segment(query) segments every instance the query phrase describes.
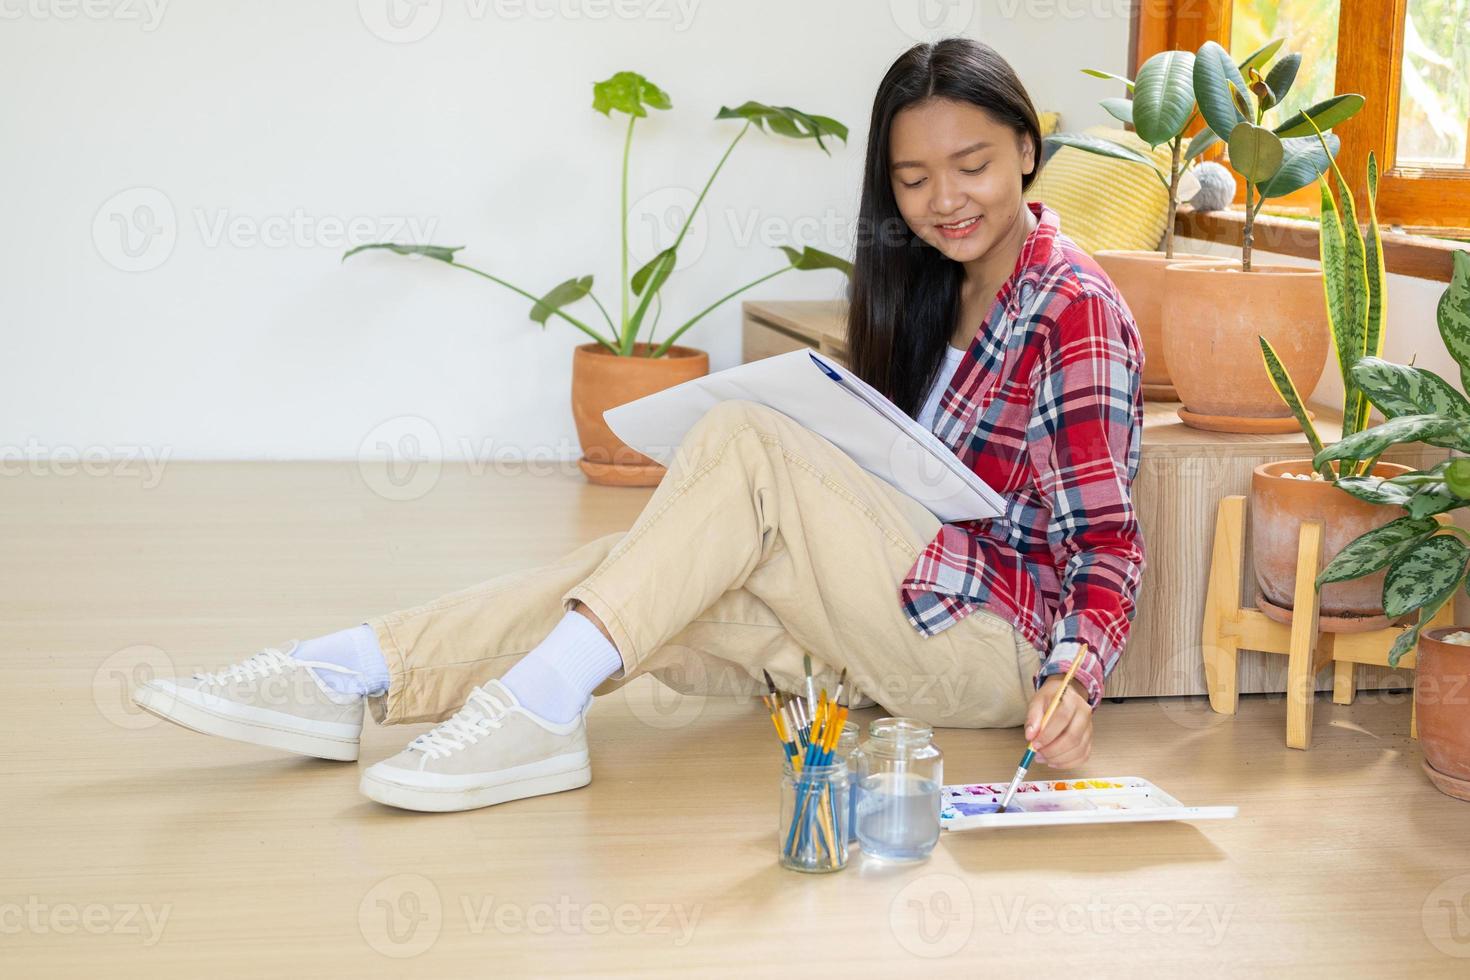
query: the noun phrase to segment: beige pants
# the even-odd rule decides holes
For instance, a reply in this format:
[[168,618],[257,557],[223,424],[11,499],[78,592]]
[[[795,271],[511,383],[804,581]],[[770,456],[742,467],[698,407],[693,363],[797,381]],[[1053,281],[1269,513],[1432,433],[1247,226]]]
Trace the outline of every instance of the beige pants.
[[683,693],[748,696],[762,690],[761,670],[768,670],[782,690],[800,691],[803,653],[810,653],[829,692],[843,667],[861,691],[889,711],[949,727],[995,727],[1021,724],[1040,655],[1008,621],[979,609],[932,638],[915,631],[902,611],[897,585],[941,525],[920,503],[867,473],[828,440],[775,411],[748,400],[719,403],[687,434],[664,478],[631,529],[594,539],[551,564],[498,577],[419,606],[371,620],[392,674],[390,691],[369,704],[376,720],[389,724],[443,720],[459,708],[474,687],[503,674],[580,599],[608,626],[624,667],[595,691],[601,696],[645,672]]

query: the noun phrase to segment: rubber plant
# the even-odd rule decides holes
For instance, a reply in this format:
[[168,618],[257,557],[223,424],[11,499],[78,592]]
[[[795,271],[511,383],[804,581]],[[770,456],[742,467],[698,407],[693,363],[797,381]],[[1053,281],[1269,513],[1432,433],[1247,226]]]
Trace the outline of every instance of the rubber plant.
[[[1325,175],[1318,175],[1321,196],[1319,238],[1319,253],[1328,322],[1344,390],[1342,437],[1364,431],[1369,420],[1370,400],[1357,381],[1353,369],[1362,357],[1381,357],[1385,339],[1387,280],[1375,203],[1379,174],[1375,155],[1370,151],[1367,163],[1367,195],[1366,232],[1360,227],[1356,202],[1320,128],[1308,117],[1327,159],[1338,189],[1335,199]],[[1274,348],[1264,336],[1257,337],[1270,381],[1297,421],[1316,455],[1324,446],[1307,413],[1302,398]],[[1376,454],[1369,458],[1345,458],[1334,467],[1328,462],[1314,464],[1322,477],[1348,492],[1371,502],[1381,502],[1367,477],[1376,461]]]
[[[1457,456],[1427,469],[1391,478],[1360,477],[1350,492],[1375,502],[1402,506],[1407,514],[1359,537],[1343,548],[1315,579],[1319,589],[1323,584],[1360,577],[1387,567],[1382,602],[1390,619],[1418,611],[1417,622],[1395,639],[1388,660],[1392,667],[1414,646],[1421,630],[1466,582],[1470,534],[1455,525],[1440,523],[1434,515],[1470,507],[1470,458]],[[1358,390],[1385,415],[1386,421],[1351,435],[1315,453],[1314,466],[1336,461],[1378,457],[1388,446],[1419,441],[1464,453],[1470,452],[1470,400],[1446,380],[1426,369],[1392,363],[1375,356],[1364,356],[1351,367]],[[1462,388],[1470,390],[1470,252],[1453,252],[1453,276],[1437,307],[1437,326],[1447,349],[1458,366]]]
[[[780,246],[787,264],[724,295],[683,322],[655,347],[652,341],[662,309],[660,293],[675,270],[680,247],[708,191],[735,148],[753,127],[789,139],[810,140],[830,156],[825,137],[847,141],[847,127],[834,119],[787,107],[747,101],[735,108],[721,107],[715,119],[744,121],[710,175],[673,241],[629,277],[628,204],[629,163],[635,123],[651,109],[665,111],[673,106],[669,94],[639,73],[623,70],[593,85],[592,108],[610,118],[615,111],[627,116],[621,167],[620,239],[621,243],[620,310],[616,322],[593,292],[593,275],[572,277],[539,296],[490,273],[458,261],[456,255],[464,246],[414,245],[375,243],[362,245],[345,252],[343,260],[368,250],[385,250],[399,255],[428,257],[501,285],[533,301],[528,316],[544,328],[552,316],[565,320],[614,354],[632,357],[644,330],[649,357],[660,357],[694,324],[735,296],[785,272],[836,269],[850,275],[851,264],[839,257],[811,247]],[[568,312],[568,307],[589,297],[607,324],[606,333]]]
[[1359,94],[1335,95],[1296,113],[1270,129],[1263,124],[1267,113],[1280,105],[1297,76],[1302,61],[1300,53],[1287,54],[1266,68],[1285,40],[1277,38],[1236,64],[1218,42],[1208,41],[1196,52],[1193,68],[1194,97],[1211,135],[1195,137],[1203,142],[1202,151],[1221,139],[1227,144],[1229,166],[1246,181],[1241,271],[1251,272],[1254,222],[1265,200],[1289,194],[1312,183],[1324,173],[1341,144],[1334,134],[1322,139],[1321,134],[1353,116],[1362,108],[1365,99]]
[[1173,258],[1175,216],[1181,195],[1180,185],[1190,163],[1215,141],[1207,128],[1186,143],[1184,133],[1198,116],[1193,88],[1194,54],[1186,51],[1171,50],[1156,53],[1142,65],[1134,79],[1095,69],[1083,69],[1084,73],[1093,77],[1122,81],[1132,98],[1111,97],[1099,101],[1102,108],[1115,118],[1134,127],[1135,134],[1152,148],[1168,143],[1171,150],[1171,163],[1166,173],[1153,158],[1112,140],[1083,133],[1061,133],[1047,137],[1047,142],[1143,165],[1159,178],[1169,196],[1164,247],[1165,256]]

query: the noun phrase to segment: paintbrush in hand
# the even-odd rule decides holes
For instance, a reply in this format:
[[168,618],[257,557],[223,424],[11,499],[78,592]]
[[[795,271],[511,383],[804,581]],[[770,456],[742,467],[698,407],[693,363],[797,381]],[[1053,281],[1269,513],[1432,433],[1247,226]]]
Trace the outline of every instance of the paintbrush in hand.
[[[1058,707],[1070,683],[1087,652],[1087,645],[1082,643],[1065,675],[1062,682],[1046,710],[1037,729],[1037,738],[1041,735]],[[996,812],[1002,814],[1010,803],[1020,784],[1024,779],[1036,753],[1034,738],[1029,743],[1013,778],[1002,798]]]

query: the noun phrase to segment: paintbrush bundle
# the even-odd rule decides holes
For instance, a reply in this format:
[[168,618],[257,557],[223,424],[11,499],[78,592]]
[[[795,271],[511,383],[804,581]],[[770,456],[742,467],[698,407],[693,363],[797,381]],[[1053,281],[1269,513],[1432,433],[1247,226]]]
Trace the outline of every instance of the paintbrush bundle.
[[763,698],[786,759],[780,828],[781,863],[786,867],[806,871],[835,871],[845,867],[848,847],[849,791],[845,761],[834,754],[847,717],[847,709],[838,704],[845,681],[845,671],[831,700],[824,688],[818,695],[812,682],[809,657],[807,661],[807,698],[780,693],[768,673],[764,676],[771,693]]

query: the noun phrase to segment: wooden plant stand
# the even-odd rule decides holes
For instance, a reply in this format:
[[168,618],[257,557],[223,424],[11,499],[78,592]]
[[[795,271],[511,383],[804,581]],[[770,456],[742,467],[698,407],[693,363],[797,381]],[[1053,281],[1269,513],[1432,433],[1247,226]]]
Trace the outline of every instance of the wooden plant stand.
[[[1238,653],[1241,648],[1288,656],[1286,745],[1297,749],[1310,749],[1316,674],[1329,663],[1334,666],[1332,698],[1336,704],[1351,704],[1356,693],[1355,669],[1358,664],[1387,666],[1387,655],[1395,639],[1408,627],[1395,626],[1359,633],[1323,633],[1319,628],[1319,595],[1313,583],[1322,566],[1323,526],[1319,520],[1301,524],[1291,625],[1276,622],[1254,607],[1241,607],[1246,499],[1244,495],[1225,496],[1219,503],[1201,635],[1207,690],[1213,711],[1234,715],[1238,700]],[[1452,606],[1447,602],[1426,628],[1452,623]],[[1399,661],[1399,668],[1413,668],[1416,651],[1411,650]],[[1447,515],[1437,515],[1441,523],[1448,523]],[[1417,736],[1411,715],[1411,736]]]

